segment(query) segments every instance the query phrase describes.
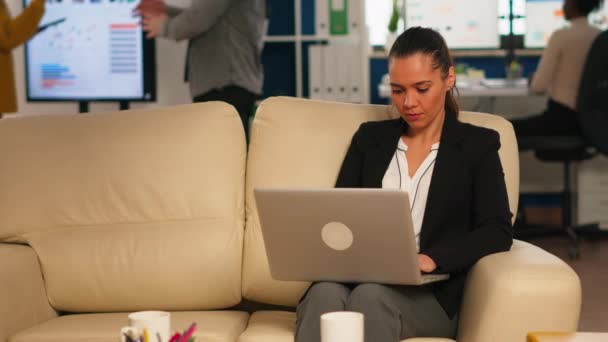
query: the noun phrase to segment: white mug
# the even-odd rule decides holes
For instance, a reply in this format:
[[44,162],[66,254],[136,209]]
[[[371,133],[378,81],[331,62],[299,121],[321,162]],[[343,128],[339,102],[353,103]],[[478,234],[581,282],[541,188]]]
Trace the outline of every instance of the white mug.
[[144,329],[146,329],[149,337],[149,342],[168,342],[170,338],[170,313],[162,311],[141,311],[128,314],[129,326],[137,328],[140,334],[143,334]]
[[357,312],[340,311],[342,312],[332,312],[321,315],[321,342],[364,342],[364,314]]

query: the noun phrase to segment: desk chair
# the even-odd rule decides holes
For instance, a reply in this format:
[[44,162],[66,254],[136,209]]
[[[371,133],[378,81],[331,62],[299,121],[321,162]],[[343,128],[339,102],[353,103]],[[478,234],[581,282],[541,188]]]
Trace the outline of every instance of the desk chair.
[[573,225],[573,203],[576,193],[571,181],[572,165],[578,162],[589,159],[600,153],[608,156],[608,90],[608,39],[608,31],[605,31],[594,41],[588,55],[581,80],[577,102],[579,123],[582,132],[582,136],[542,136],[528,137],[519,139],[519,149],[533,149],[537,158],[544,162],[563,162],[564,170],[562,200],[562,227],[533,226],[517,227],[516,234],[524,236],[561,232],[565,232],[569,237],[569,256],[574,259],[580,256],[578,233],[600,232],[598,224],[578,225]]

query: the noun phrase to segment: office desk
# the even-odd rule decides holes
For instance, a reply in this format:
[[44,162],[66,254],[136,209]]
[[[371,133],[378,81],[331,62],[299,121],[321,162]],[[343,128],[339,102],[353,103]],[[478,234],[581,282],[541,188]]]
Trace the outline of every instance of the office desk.
[[[520,79],[512,81],[508,81],[504,79],[487,79],[476,82],[457,82],[458,95],[463,98],[467,97],[480,99],[476,106],[472,110],[478,112],[481,108],[483,100],[488,100],[489,113],[494,113],[496,98],[515,97],[519,97],[540,96],[530,92],[527,83],[527,79]],[[391,88],[389,84],[382,83],[378,85],[379,96],[382,98],[390,98],[391,92]]]
[[[526,79],[520,79],[513,81],[508,81],[505,79],[487,79],[477,82],[457,82],[457,86],[458,92],[461,97],[519,97],[532,95],[529,91]],[[381,83],[378,87],[380,97],[385,98],[390,97],[391,89],[389,84]]]

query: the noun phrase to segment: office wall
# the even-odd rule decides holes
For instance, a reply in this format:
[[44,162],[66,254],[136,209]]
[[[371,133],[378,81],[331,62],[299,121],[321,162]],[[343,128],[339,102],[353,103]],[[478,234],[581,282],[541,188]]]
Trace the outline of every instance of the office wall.
[[[138,108],[158,106],[165,106],[190,102],[190,96],[187,84],[183,83],[183,69],[186,47],[186,42],[175,42],[159,39],[156,46],[157,69],[157,82],[158,86],[156,103],[133,103],[131,108]],[[522,160],[521,167],[521,190],[529,192],[552,192],[561,190],[561,169],[559,165],[553,165],[536,161],[531,153],[525,153],[521,155]],[[78,105],[74,103],[26,103],[25,98],[25,82],[23,56],[23,48],[19,47],[13,53],[15,65],[17,89],[19,100],[19,115],[60,114],[78,112]],[[498,99],[495,106],[495,113],[499,113],[507,117],[525,116],[529,113],[540,112],[544,107],[545,99],[540,98]],[[267,74],[274,71],[280,75],[285,75],[284,71],[276,69],[289,69],[293,67],[288,60],[282,64],[275,61],[271,56],[294,56],[290,54],[281,54],[276,51],[285,46],[279,44],[275,44],[265,52],[265,62],[273,64],[273,69],[267,68]],[[381,101],[377,96],[376,88],[380,78],[387,68],[386,60],[371,59],[371,78],[372,101],[377,103]],[[118,103],[92,103],[89,109],[94,112],[118,110]],[[6,0],[13,14],[18,14],[22,10],[21,0]],[[279,94],[290,92],[277,85],[277,89],[271,88],[276,83],[267,82],[265,92]],[[474,100],[463,100],[462,105],[463,109],[470,110],[477,107],[478,103]],[[188,6],[191,0],[167,0],[168,3],[179,6]],[[488,111],[483,102],[480,111]],[[278,0],[273,8],[278,9],[276,4],[281,4],[283,0]],[[276,66],[286,64],[281,68]]]
[[[187,84],[183,83],[183,70],[186,47],[186,42],[176,42],[160,39],[156,43],[157,75],[157,103],[132,103],[131,108],[140,108],[154,106],[165,106],[190,102],[190,96]],[[18,115],[55,114],[78,113],[78,103],[27,103],[25,91],[25,73],[23,47],[19,47],[12,52],[15,64],[16,84],[18,93],[19,109]],[[118,103],[92,103],[89,110],[93,112],[118,110]],[[22,0],[6,0],[13,15],[20,13],[22,9]],[[190,5],[190,0],[169,0],[166,2],[178,6],[186,6]]]

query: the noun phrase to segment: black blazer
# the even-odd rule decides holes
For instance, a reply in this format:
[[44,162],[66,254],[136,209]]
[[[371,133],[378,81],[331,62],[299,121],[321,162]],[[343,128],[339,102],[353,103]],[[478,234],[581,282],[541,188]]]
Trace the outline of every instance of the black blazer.
[[[459,310],[467,272],[480,258],[493,253],[509,250],[512,243],[512,226],[504,175],[498,153],[500,145],[499,136],[496,131],[459,122],[453,113],[446,113],[438,152],[432,178],[420,235],[420,253],[430,256],[438,266],[438,271],[451,274],[450,280],[431,284],[435,296],[448,315],[452,318]],[[401,119],[363,123],[354,135],[338,176],[336,187],[358,188],[382,188],[382,180],[396,149],[398,140],[408,129],[407,123]]]

